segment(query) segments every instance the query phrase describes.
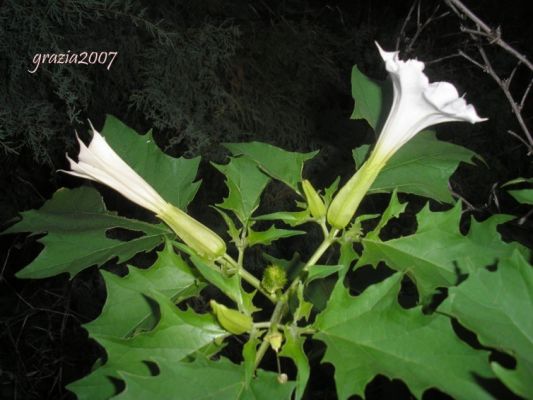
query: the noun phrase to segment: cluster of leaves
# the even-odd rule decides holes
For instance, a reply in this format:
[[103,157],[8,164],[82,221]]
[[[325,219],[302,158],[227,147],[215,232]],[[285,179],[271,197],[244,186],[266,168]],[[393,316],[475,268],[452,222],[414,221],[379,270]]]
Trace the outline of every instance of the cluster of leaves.
[[[180,242],[166,226],[125,218],[107,210],[99,193],[91,187],[60,190],[38,210],[22,212],[22,220],[5,232],[46,233],[39,240],[45,247],[36,259],[17,274],[22,278],[42,278],[68,272],[71,276],[93,265],[101,266],[116,257],[125,263],[138,253],[159,249],[155,263],[145,270],[129,264],[125,277],[101,270],[108,296],[100,317],[84,326],[107,353],[86,377],[67,386],[81,399],[187,398],[252,399],[302,399],[310,376],[310,364],[303,344],[316,339],[326,344],[325,361],[334,365],[337,397],[364,396],[365,386],[378,374],[403,381],[418,399],[427,389],[436,388],[457,398],[492,399],[479,381],[498,378],[513,392],[527,398],[533,391],[529,377],[533,372],[533,326],[529,317],[533,312],[533,270],[528,263],[529,251],[518,243],[505,243],[496,228],[513,217],[498,214],[480,223],[473,218],[464,230],[460,202],[445,211],[433,211],[428,205],[416,214],[417,230],[401,237],[382,237],[389,223],[403,214],[407,206],[398,199],[398,191],[444,202],[452,202],[447,183],[460,162],[471,162],[475,154],[464,148],[437,140],[432,132],[423,132],[402,148],[390,161],[369,193],[391,193],[389,204],[380,214],[358,215],[352,225],[335,238],[323,220],[314,216],[301,189],[303,167],[316,153],[296,153],[258,142],[228,144],[229,162],[214,166],[225,176],[228,194],[216,207],[226,224],[240,268],[246,249],[307,232],[293,227],[317,222],[324,231],[324,244],[338,248],[333,265],[321,265],[318,250],[307,263],[264,257],[284,271],[290,282],[275,290],[227,264],[202,259]],[[169,201],[185,210],[196,194],[198,159],[173,158],[160,151],[150,134],[140,135],[110,116],[101,132],[118,154]],[[216,286],[234,314],[256,318],[243,336],[242,362],[236,363],[223,356],[226,339],[237,331],[239,319],[199,311],[183,302],[199,295],[206,286]],[[353,118],[364,118],[375,129],[383,101],[383,84],[372,81],[353,68],[353,94],[358,107]],[[272,179],[283,183],[301,198],[298,211],[283,211],[257,216],[262,193]],[[390,275],[353,297],[349,276],[357,269],[384,263],[390,268]],[[278,357],[291,359],[298,372],[289,379],[281,373],[257,368],[270,347]],[[420,294],[417,306],[402,308],[398,298],[403,280],[410,280]],[[451,321],[456,321],[475,334],[482,348],[474,348],[457,336]],[[270,321],[258,321],[260,296],[275,303]],[[505,353],[517,362],[513,369],[489,360],[491,350]],[[116,228],[137,232],[133,240],[111,239],[107,233]],[[313,281],[332,280],[331,290],[319,297],[313,293]],[[339,184],[337,179],[321,195],[327,207]],[[532,202],[530,190],[516,190],[512,193],[519,201]],[[359,166],[368,148],[355,149],[354,161]],[[275,221],[268,229],[257,230],[257,221]],[[257,289],[251,293],[241,283],[242,278]],[[441,303],[434,302],[437,293],[447,294]]]

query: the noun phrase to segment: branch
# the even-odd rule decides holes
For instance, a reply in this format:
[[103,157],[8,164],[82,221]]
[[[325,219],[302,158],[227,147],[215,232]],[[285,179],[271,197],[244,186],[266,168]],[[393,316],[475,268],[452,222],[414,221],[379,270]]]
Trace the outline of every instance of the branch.
[[489,43],[497,45],[512,55],[526,66],[533,72],[533,63],[527,59],[527,57],[519,52],[502,39],[500,27],[493,29],[491,28],[470,10],[459,0],[444,0],[456,14],[463,19],[465,17],[471,20],[481,31],[462,29],[466,32],[476,35],[482,36],[489,40]]
[[[445,0],[449,7],[462,19],[468,19],[476,25],[476,29],[471,29],[461,26],[461,31],[468,34],[476,43],[479,52],[483,62],[480,62],[460,50],[459,54],[470,62],[478,67],[491,76],[503,92],[511,107],[512,111],[516,118],[520,127],[524,134],[525,140],[512,131],[508,131],[514,138],[519,138],[521,142],[525,144],[528,150],[528,155],[533,155],[533,136],[525,121],[522,111],[526,100],[530,92],[531,87],[533,84],[533,78],[522,95],[519,103],[514,97],[510,90],[511,82],[519,66],[523,64],[533,73],[533,64],[528,60],[526,56],[520,53],[503,40],[500,27],[493,29],[484,22],[470,10],[459,0]],[[513,69],[507,79],[502,79],[496,72],[479,39],[487,40],[489,44],[496,44],[517,59],[518,63]]]

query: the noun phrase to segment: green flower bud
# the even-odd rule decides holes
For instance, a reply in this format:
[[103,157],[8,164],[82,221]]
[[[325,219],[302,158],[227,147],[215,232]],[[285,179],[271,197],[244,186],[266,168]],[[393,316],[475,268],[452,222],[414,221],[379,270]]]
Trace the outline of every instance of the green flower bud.
[[326,208],[324,203],[322,199],[308,180],[304,180],[302,183],[303,190],[306,198],[309,209],[311,214],[314,218],[319,219],[326,215]]
[[349,224],[362,200],[372,185],[385,163],[378,161],[371,157],[363,165],[341,189],[336,195],[329,207],[327,214],[327,220],[330,225],[338,229],[343,229]]
[[268,342],[273,350],[277,353],[278,353],[281,347],[283,340],[283,336],[278,330],[267,335],[264,340]]
[[158,217],[164,221],[183,241],[187,245],[195,251],[202,257],[212,260],[220,257],[225,254],[226,250],[225,242],[214,232],[210,229],[178,208],[168,203],[166,207],[158,213]]
[[218,321],[223,328],[229,332],[238,335],[251,331],[253,324],[253,320],[251,316],[242,313],[234,309],[230,309],[224,305],[218,303],[214,300],[210,300],[210,305]]
[[279,290],[283,289],[287,282],[287,278],[286,273],[284,269],[277,265],[271,265],[266,268],[264,272],[263,277],[261,284],[265,290],[269,293],[274,293]]

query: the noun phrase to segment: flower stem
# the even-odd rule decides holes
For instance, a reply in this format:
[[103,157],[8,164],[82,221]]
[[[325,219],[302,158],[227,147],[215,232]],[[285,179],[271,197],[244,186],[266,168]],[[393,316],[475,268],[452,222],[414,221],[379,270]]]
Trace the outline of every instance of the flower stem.
[[335,240],[336,235],[340,231],[337,229],[333,229],[324,239],[323,241],[312,256],[308,261],[302,270],[307,271],[310,266],[314,265],[331,245]]
[[273,303],[275,304],[277,300],[276,296],[265,291],[261,285],[261,282],[257,278],[242,267],[238,265],[238,264],[232,257],[227,254],[223,255],[223,259],[230,263],[236,270],[238,275],[265,296]]
[[[286,299],[281,299],[277,302],[270,320],[269,323],[270,326],[267,335],[272,333],[275,331],[283,316],[284,315],[285,307],[287,303]],[[269,346],[269,342],[263,339],[263,340],[256,354],[255,367],[256,369],[263,358]]]
[[[275,332],[283,317],[285,312],[288,299],[288,295],[297,285],[300,280],[298,279],[294,279],[290,286],[278,300],[275,307],[269,323],[269,329],[267,335]],[[324,239],[323,241],[305,265],[304,267],[304,271],[308,270],[310,266],[315,265],[316,263],[325,252],[334,242],[339,230],[334,228]],[[263,340],[256,354],[255,368],[257,368],[269,347],[269,341]]]

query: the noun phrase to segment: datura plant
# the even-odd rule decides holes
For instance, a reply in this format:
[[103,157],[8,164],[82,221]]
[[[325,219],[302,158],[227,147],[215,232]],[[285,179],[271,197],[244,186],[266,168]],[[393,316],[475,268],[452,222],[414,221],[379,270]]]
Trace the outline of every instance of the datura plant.
[[[230,154],[226,164],[212,164],[225,177],[227,196],[213,206],[212,220],[220,219],[216,230],[206,226],[204,215],[191,216],[186,210],[201,184],[195,180],[200,160],[166,156],[154,142],[151,132],[141,136],[113,117],[108,117],[100,134],[91,125],[92,137],[88,146],[79,140],[80,152],[64,173],[105,185],[147,211],[145,221],[129,218],[108,210],[95,186],[59,190],[40,209],[23,212],[21,219],[3,233],[32,232],[44,247],[40,254],[18,274],[18,278],[44,278],[64,273],[74,276],[90,266],[98,266],[108,294],[99,317],[83,326],[105,352],[88,375],[66,386],[80,399],[291,399],[314,398],[311,371],[321,363],[331,363],[337,398],[365,397],[365,387],[378,376],[403,381],[413,397],[421,398],[426,390],[437,390],[457,399],[494,399],[493,387],[527,398],[533,397],[533,275],[527,247],[503,240],[497,226],[511,221],[514,216],[497,214],[481,222],[467,215],[450,194],[448,181],[461,162],[472,163],[476,155],[466,148],[439,140],[429,127],[449,121],[476,123],[484,121],[449,82],[429,83],[422,61],[401,61],[398,52],[386,52],[377,46],[392,81],[392,105],[387,117],[383,110],[390,83],[373,81],[354,66],[351,79],[355,108],[352,118],[365,120],[380,134],[373,148],[367,144],[354,150],[354,176],[340,178],[331,170],[330,186],[316,190],[317,178],[304,173],[304,167],[318,152],[296,153],[258,142],[225,144]],[[290,189],[295,203],[290,209],[267,213],[261,203],[262,193],[273,179]],[[147,252],[154,264],[137,268],[134,255]],[[127,273],[114,274],[111,262],[126,263]],[[520,202],[531,191],[510,193]],[[389,201],[385,207],[383,201],[363,202],[369,196]],[[430,202],[420,209],[421,197]],[[406,301],[405,291],[416,293]],[[408,213],[407,202],[415,200]]]

